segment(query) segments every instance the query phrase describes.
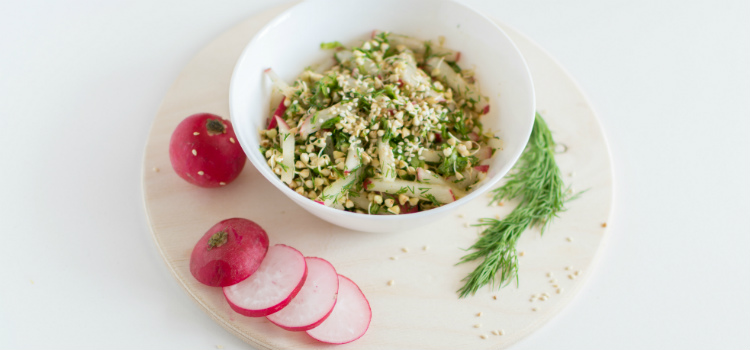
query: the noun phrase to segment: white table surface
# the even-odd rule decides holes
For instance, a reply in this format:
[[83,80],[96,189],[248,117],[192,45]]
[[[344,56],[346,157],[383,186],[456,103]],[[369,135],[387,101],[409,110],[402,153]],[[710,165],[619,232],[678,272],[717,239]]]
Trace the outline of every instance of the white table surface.
[[[70,0],[64,1],[4,1],[0,13],[0,217],[3,229],[0,251],[0,349],[173,349],[248,349],[246,345],[216,324],[194,304],[168,272],[150,236],[141,196],[141,161],[148,130],[164,93],[190,58],[216,36],[246,18],[277,5],[275,1],[113,1]],[[587,286],[571,305],[540,330],[516,345],[512,349],[663,349],[750,348],[750,175],[750,2],[744,0],[718,1],[593,1],[497,1],[464,0],[467,4],[520,30],[540,44],[576,78],[600,115],[614,158],[616,197],[606,246]]]

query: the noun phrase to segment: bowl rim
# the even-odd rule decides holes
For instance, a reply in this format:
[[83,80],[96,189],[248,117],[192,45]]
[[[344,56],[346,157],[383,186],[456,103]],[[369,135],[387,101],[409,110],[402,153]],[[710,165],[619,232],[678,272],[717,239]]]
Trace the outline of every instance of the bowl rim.
[[[525,145],[514,154],[510,155],[507,161],[493,177],[484,179],[482,185],[476,188],[460,199],[433,209],[413,213],[397,215],[381,215],[363,214],[336,209],[319,203],[307,197],[302,196],[284,184],[279,177],[274,174],[264,161],[260,167],[256,155],[252,153],[255,157],[248,155],[253,166],[273,185],[296,203],[306,209],[308,205],[302,205],[299,200],[310,201],[305,204],[314,204],[320,206],[313,210],[321,210],[327,215],[339,215],[350,219],[359,220],[364,219],[376,221],[393,222],[417,220],[426,217],[450,212],[467,203],[486,192],[506,175],[517,162],[525,149]],[[288,18],[292,12],[298,11],[302,7],[317,3],[336,2],[345,0],[305,0],[285,10],[263,26],[246,45],[235,64],[230,81],[229,92],[229,105],[230,119],[235,122],[235,95],[239,73],[247,55],[252,55],[250,48],[273,28]],[[532,111],[522,136],[526,145],[533,129],[536,110],[536,98],[533,80],[527,62],[515,43],[495,21],[470,6],[454,0],[431,0],[434,4],[443,3],[448,3],[462,7],[487,22],[505,38],[521,61],[528,85]],[[238,132],[237,137],[241,147],[245,149],[246,140]]]

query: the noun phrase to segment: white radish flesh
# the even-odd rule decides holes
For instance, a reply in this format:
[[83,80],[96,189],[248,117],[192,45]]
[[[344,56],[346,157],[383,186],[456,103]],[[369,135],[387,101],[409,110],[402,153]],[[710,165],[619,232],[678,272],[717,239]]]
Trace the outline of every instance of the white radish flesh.
[[[422,54],[426,54],[426,42],[421,40],[402,35],[390,33],[388,37],[391,46],[395,47],[399,45],[403,45],[416,53]],[[449,61],[458,61],[460,58],[460,52],[437,46],[431,45],[431,53],[443,57]],[[375,35],[382,33],[377,31],[372,34]]]
[[307,268],[304,256],[294,248],[279,244],[270,247],[258,270],[246,279],[236,284],[223,288],[224,295],[231,308],[242,315],[253,317],[266,316],[280,310],[290,303],[302,287],[307,275]]
[[439,152],[435,150],[428,149],[424,149],[421,154],[421,158],[422,156],[426,162],[434,162],[432,163],[440,162],[441,160],[440,152]]
[[433,57],[426,62],[426,66],[431,75],[438,78],[443,78],[450,88],[451,87],[455,93],[467,100],[471,99],[475,101],[474,110],[479,113],[484,114],[489,113],[489,107],[488,98],[481,96],[475,88],[467,83],[460,74],[456,73],[448,64],[444,63],[442,59],[435,57]]
[[343,112],[352,110],[354,104],[350,102],[339,103],[320,111],[306,117],[300,124],[299,133],[300,131],[301,136],[306,137],[310,134],[318,131],[325,122],[339,115]]
[[381,176],[383,181],[393,181],[396,177],[396,171],[395,158],[391,147],[386,141],[385,143],[381,138],[378,142],[378,154],[380,165]]
[[281,175],[281,180],[289,185],[292,181],[294,176],[295,167],[294,166],[294,156],[295,132],[291,130],[284,120],[278,116],[275,116],[278,125],[280,142],[282,146],[282,160],[281,164],[283,165]]
[[314,328],[323,322],[331,313],[336,303],[339,285],[338,276],[334,267],[326,260],[315,257],[305,257],[308,273],[304,284],[299,292],[286,307],[277,312],[267,316],[268,320],[280,327],[290,331],[304,331]]
[[441,204],[445,204],[453,202],[456,198],[451,187],[443,185],[422,183],[398,179],[388,182],[377,179],[367,179],[364,183],[366,190],[371,191],[383,192],[393,194],[404,194],[410,197],[431,201],[433,198]]
[[458,198],[462,198],[466,195],[465,191],[458,188],[452,183],[448,181],[444,178],[430,171],[420,167],[416,169],[417,171],[417,179],[419,182],[444,186],[451,187],[454,195]]
[[345,163],[345,169],[344,171],[347,175],[353,171],[359,168],[361,164],[361,149],[355,145],[350,145]]
[[268,75],[274,85],[275,90],[283,94],[287,98],[291,98],[294,93],[294,89],[288,85],[285,81],[278,76],[271,68],[267,68],[264,72]]
[[361,168],[345,177],[337,180],[332,183],[322,191],[321,198],[325,205],[331,207],[339,209],[343,209],[343,204],[340,199],[345,196],[345,192],[356,183],[361,173]]
[[308,335],[317,340],[322,342],[336,344],[345,344],[356,340],[365,334],[371,321],[372,313],[369,303],[359,287],[352,281],[346,277],[339,275],[339,287],[337,301],[330,315],[319,326],[307,331]]

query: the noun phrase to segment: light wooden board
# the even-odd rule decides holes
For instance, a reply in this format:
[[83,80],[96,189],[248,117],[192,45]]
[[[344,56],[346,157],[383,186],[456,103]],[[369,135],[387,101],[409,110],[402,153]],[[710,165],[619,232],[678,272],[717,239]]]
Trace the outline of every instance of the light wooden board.
[[[460,280],[474,268],[474,264],[453,266],[476,239],[479,229],[467,226],[484,217],[505,216],[515,204],[488,207],[489,198],[483,196],[464,206],[454,215],[417,229],[385,234],[353,232],[322,221],[297,206],[265,180],[249,162],[235,183],[219,189],[202,189],[186,183],[172,171],[168,156],[168,142],[172,131],[182,119],[193,113],[208,112],[228,117],[228,87],[234,63],[250,38],[268,21],[286,8],[280,7],[253,17],[218,37],[191,60],[166,95],[153,123],[144,157],[143,182],[144,200],[152,233],[159,250],[176,279],[207,314],[226,329],[258,349],[316,349],[330,347],[309,338],[304,332],[289,332],[276,327],[264,318],[247,318],[232,312],[219,289],[202,286],[189,273],[189,257],[195,243],[215,222],[232,217],[244,217],[255,221],[267,230],[272,244],[283,243],[296,247],[305,255],[322,257],[332,262],[339,272],[354,279],[371,302],[373,316],[369,332],[356,342],[336,347],[340,349],[496,349],[505,348],[536,330],[566,306],[581,288],[592,269],[604,237],[612,200],[612,174],[607,145],[598,121],[584,95],[562,68],[545,52],[513,29],[503,26],[525,56],[533,75],[539,109],[545,117],[558,142],[567,146],[567,151],[557,156],[565,181],[576,190],[589,189],[580,199],[573,201],[542,237],[537,229],[526,232],[519,241],[520,283],[497,291],[485,288],[473,297],[458,299],[455,292],[461,285]],[[529,301],[531,295],[548,293],[550,299]],[[492,335],[491,330],[503,330],[503,336]],[[563,293],[558,294],[552,284],[558,284]],[[580,270],[575,280],[567,276]]]

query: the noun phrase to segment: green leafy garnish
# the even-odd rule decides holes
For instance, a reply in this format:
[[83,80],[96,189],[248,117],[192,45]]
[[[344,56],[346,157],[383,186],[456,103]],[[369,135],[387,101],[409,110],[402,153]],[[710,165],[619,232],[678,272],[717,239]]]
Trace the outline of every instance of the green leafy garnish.
[[485,227],[479,240],[469,248],[472,252],[464,256],[458,264],[482,259],[481,263],[463,280],[466,284],[457,291],[461,298],[474,294],[480,288],[488,284],[501,287],[506,286],[514,278],[518,285],[518,265],[516,249],[516,242],[523,232],[530,227],[540,227],[542,233],[558,213],[564,210],[565,202],[573,198],[565,195],[565,188],[554,155],[555,142],[549,129],[542,117],[537,112],[530,139],[524,152],[514,168],[516,172],[509,175],[509,180],[502,186],[495,190],[491,204],[498,201],[520,198],[520,204],[507,216],[501,220],[489,219],[480,219],[478,226]]
[[320,44],[320,48],[323,49],[335,49],[343,46],[344,45],[337,41],[332,41],[334,42],[324,42]]

